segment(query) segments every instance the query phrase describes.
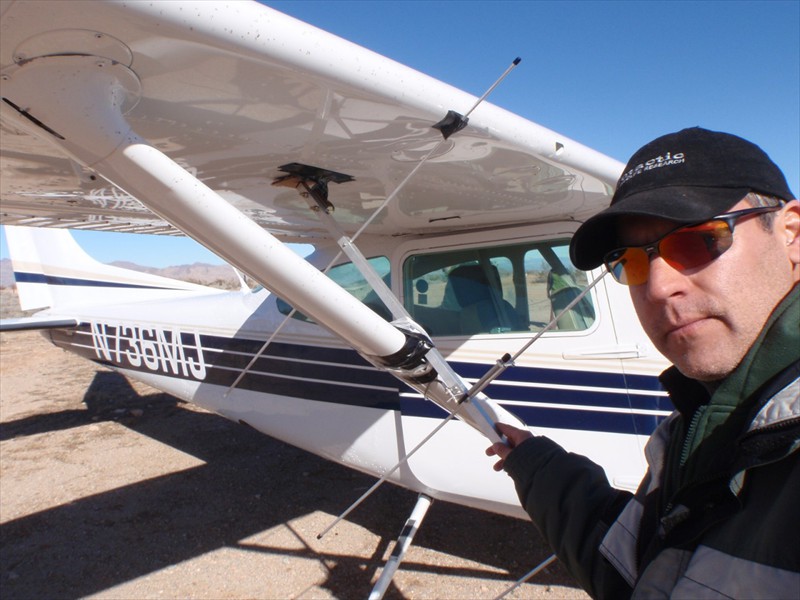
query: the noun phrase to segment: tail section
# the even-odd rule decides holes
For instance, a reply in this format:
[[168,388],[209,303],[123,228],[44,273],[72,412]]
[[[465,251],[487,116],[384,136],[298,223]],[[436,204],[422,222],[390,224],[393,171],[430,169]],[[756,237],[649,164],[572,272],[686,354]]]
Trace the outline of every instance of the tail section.
[[6,225],[6,236],[21,308],[26,310],[123,303],[178,297],[194,294],[221,292],[213,288],[104,264],[89,256],[77,243],[68,230],[11,226]]

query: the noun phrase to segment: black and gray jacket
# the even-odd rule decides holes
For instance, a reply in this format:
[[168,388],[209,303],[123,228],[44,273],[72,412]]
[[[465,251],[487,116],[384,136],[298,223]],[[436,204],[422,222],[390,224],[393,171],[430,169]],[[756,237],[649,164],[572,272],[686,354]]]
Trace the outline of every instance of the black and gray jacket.
[[675,598],[800,598],[800,286],[796,286],[774,312],[760,336],[736,370],[710,396],[704,387],[671,368],[661,378],[677,410],[656,429],[645,449],[649,469],[635,496],[610,487],[601,468],[582,456],[570,454],[544,436],[527,440],[511,453],[504,466],[515,482],[520,501],[562,562],[584,588],[595,597]]

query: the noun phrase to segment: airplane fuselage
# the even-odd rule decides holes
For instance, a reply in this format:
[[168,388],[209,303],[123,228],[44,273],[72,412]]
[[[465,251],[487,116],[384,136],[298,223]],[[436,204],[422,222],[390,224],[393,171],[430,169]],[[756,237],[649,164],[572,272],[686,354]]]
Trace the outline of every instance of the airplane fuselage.
[[[288,304],[261,288],[146,302],[142,301],[67,311],[82,322],[78,328],[47,332],[54,344],[210,410],[335,461],[378,476],[388,471],[446,416],[441,408],[360,356],[310,319],[289,316]],[[642,445],[669,407],[655,377],[664,364],[636,326],[625,288],[606,280],[588,296],[593,311],[590,323],[572,323],[544,335],[487,389],[487,395],[539,433],[548,435],[572,451],[587,454],[605,467],[611,481],[620,487],[635,488],[643,472]],[[434,341],[457,373],[470,383],[479,379],[499,357],[520,347],[542,326],[540,320],[552,311],[542,272],[547,263],[521,260],[524,276],[498,258],[536,248],[553,261],[546,248],[561,248],[559,225],[494,232],[479,236],[451,235],[387,245],[387,240],[371,240],[364,245],[386,270],[393,288],[413,314],[428,316]],[[524,518],[509,478],[493,471],[483,451],[489,442],[466,423],[452,421],[390,478],[393,482],[433,497]],[[500,265],[502,293],[514,279],[528,282],[525,301],[518,297],[512,310],[530,309],[524,331],[502,326],[466,335],[456,330],[453,314],[469,314],[469,306],[455,311],[438,271],[442,264],[453,273],[452,263],[488,249],[495,255],[488,263]],[[330,276],[354,291],[362,287],[348,262],[333,268]],[[336,247],[321,247],[311,260],[326,265]],[[421,295],[418,275],[431,281]]]

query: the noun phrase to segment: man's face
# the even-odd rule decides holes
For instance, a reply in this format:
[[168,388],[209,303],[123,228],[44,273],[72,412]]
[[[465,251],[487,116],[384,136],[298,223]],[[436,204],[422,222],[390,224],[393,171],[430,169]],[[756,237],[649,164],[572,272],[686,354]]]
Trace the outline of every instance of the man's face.
[[[773,309],[800,278],[800,203],[793,201],[776,213],[772,231],[766,231],[756,215],[740,219],[735,225],[733,246],[723,255],[703,266],[681,272],[673,268],[658,256],[651,258],[649,278],[645,283],[629,288],[634,306],[645,331],[658,350],[686,376],[702,381],[716,381],[729,375],[740,362],[755,340]],[[653,242],[676,226],[672,223],[658,218],[626,217],[619,221],[620,238],[625,246],[639,246]],[[746,201],[740,201],[729,212],[752,207]]]

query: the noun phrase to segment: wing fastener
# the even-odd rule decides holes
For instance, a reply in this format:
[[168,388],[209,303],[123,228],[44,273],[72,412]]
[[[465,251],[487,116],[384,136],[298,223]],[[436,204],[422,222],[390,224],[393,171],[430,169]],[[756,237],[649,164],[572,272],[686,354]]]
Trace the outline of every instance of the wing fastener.
[[328,200],[328,182],[343,183],[356,180],[353,176],[326,169],[298,163],[289,163],[279,167],[279,170],[287,174],[274,179],[271,185],[280,187],[303,188],[300,193],[309,196],[314,200],[316,205],[313,209],[322,211],[330,215],[335,209],[334,205]]

